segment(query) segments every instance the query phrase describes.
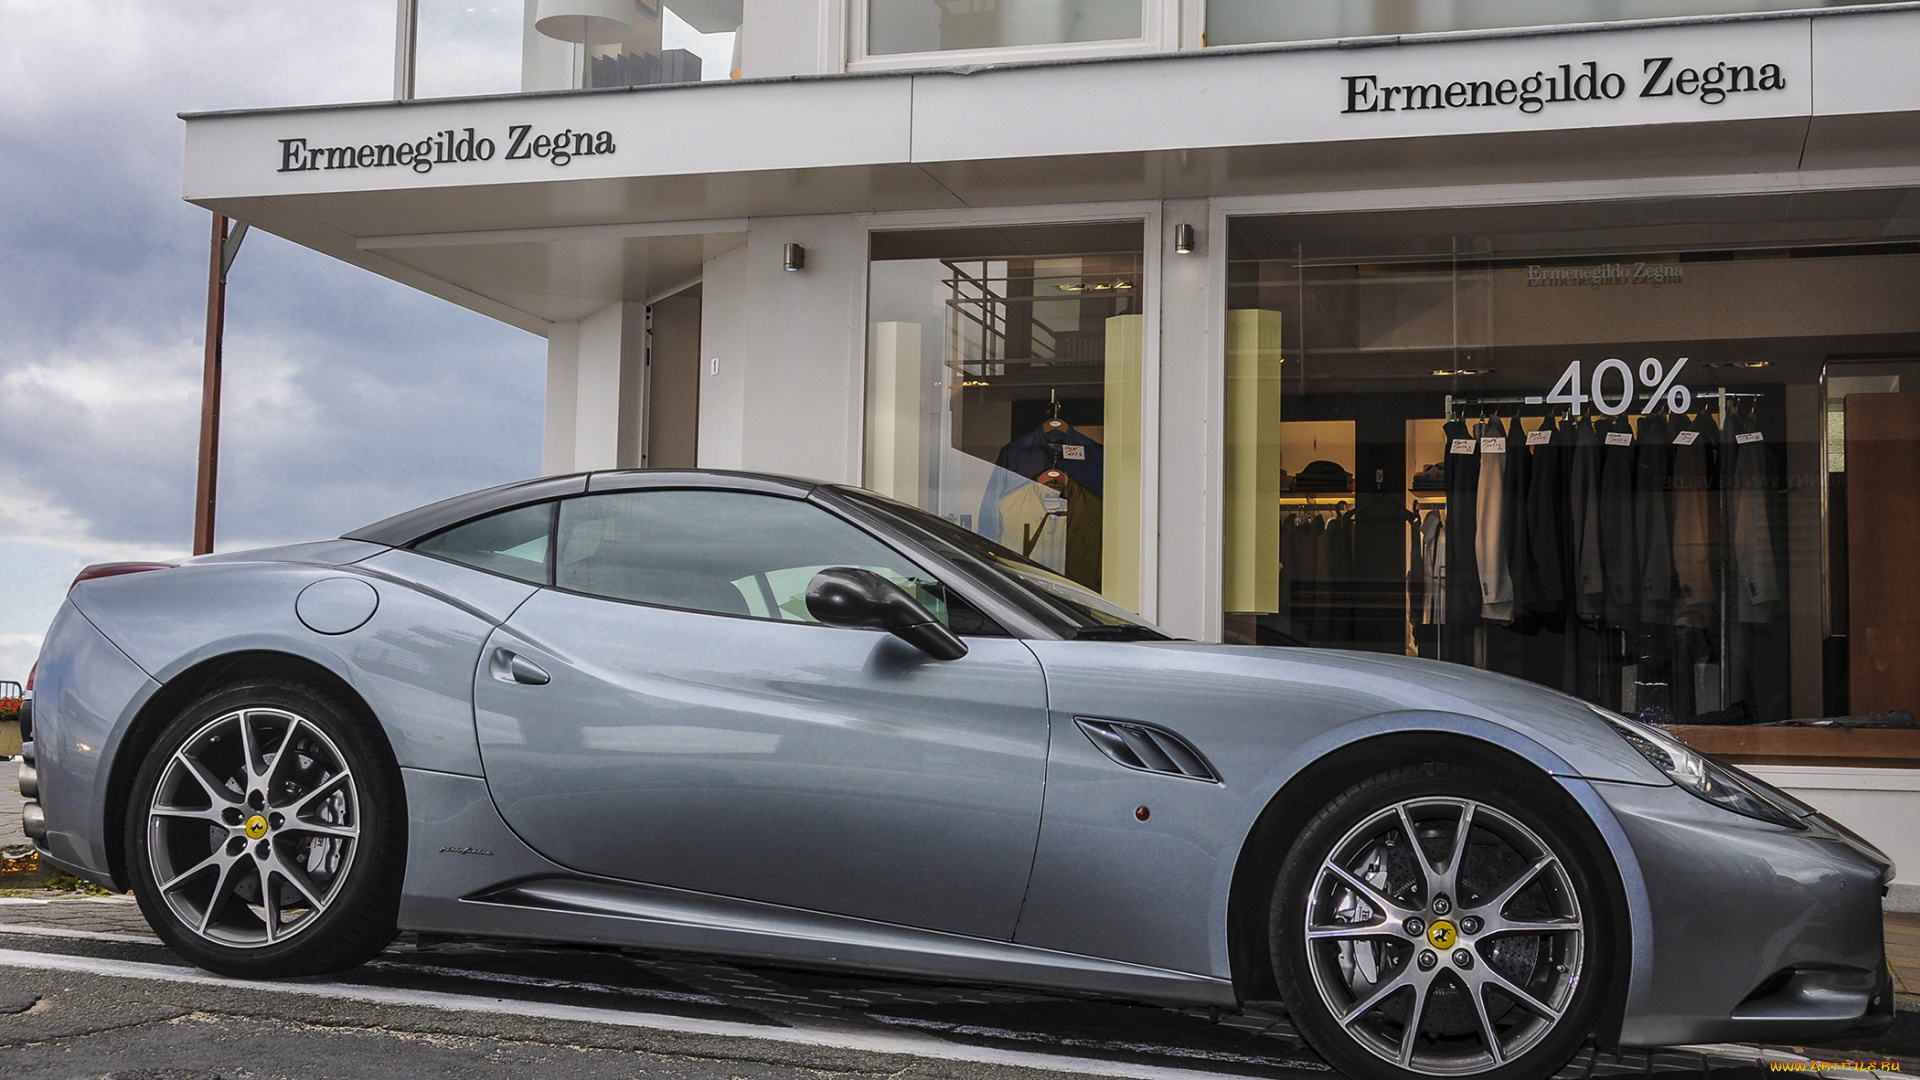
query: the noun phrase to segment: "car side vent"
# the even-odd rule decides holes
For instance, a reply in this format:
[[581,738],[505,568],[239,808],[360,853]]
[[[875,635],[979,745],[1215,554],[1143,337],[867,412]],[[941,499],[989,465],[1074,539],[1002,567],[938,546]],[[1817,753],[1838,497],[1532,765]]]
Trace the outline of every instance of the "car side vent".
[[1220,783],[1219,777],[1198,751],[1178,736],[1166,731],[1138,724],[1077,717],[1076,723],[1098,749],[1118,763],[1129,768],[1215,783]]

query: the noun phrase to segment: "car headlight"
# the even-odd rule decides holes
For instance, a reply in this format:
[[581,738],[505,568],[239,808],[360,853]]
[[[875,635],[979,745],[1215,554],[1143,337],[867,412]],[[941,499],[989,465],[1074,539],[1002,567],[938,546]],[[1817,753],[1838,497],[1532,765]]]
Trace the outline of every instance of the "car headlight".
[[1724,809],[1765,822],[1798,830],[1806,828],[1794,803],[1726,765],[1692,749],[1664,731],[1597,706],[1589,706],[1647,760],[1679,786],[1702,799]]

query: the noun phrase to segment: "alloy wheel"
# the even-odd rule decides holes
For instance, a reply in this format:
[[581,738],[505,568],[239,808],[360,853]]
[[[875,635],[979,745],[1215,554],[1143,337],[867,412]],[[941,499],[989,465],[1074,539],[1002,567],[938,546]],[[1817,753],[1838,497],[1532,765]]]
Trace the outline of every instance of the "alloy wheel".
[[221,715],[201,726],[171,755],[157,783],[147,813],[147,837],[153,878],[159,895],[182,926],[206,940],[230,947],[257,948],[280,944],[312,927],[338,895],[359,848],[361,815],[359,787],[340,749],[316,723],[286,710],[245,707]]
[[1563,857],[1514,817],[1480,801],[1432,796],[1399,801],[1370,814],[1337,842],[1318,868],[1306,906],[1304,932],[1307,962],[1316,991],[1336,1022],[1353,1041],[1393,1066],[1427,1075],[1469,1075],[1499,1068],[1542,1043],[1566,1015],[1580,981],[1586,933],[1580,902]]

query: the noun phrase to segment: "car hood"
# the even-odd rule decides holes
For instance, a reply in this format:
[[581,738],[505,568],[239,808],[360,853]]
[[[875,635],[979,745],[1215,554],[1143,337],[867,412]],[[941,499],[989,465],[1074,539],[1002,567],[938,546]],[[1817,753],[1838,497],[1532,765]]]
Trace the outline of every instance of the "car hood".
[[1456,664],[1366,652],[1168,642],[1031,641],[1030,645],[1046,670],[1052,708],[1077,714],[1155,723],[1184,732],[1203,726],[1230,745],[1239,731],[1304,746],[1326,738],[1340,742],[1343,727],[1356,739],[1381,731],[1425,727],[1440,730],[1492,725],[1531,743],[1559,760],[1552,770],[1590,779],[1664,785],[1670,781],[1636,752],[1583,701],[1533,683]]

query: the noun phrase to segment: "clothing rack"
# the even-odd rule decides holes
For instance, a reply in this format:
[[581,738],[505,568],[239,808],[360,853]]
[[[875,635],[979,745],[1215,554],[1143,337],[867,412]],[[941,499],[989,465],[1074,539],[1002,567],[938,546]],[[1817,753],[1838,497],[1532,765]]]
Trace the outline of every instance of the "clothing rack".
[[[1727,648],[1730,585],[1727,574],[1723,570],[1717,591],[1718,612],[1720,709],[1728,708],[1731,703],[1731,668]],[[1449,421],[1462,419],[1465,409],[1488,406],[1522,406],[1539,410],[1543,404],[1540,400],[1508,395],[1475,397],[1449,394],[1445,396],[1445,418]],[[1704,403],[1724,421],[1728,415],[1729,402],[1735,399],[1763,399],[1765,393],[1733,390],[1720,386],[1710,391],[1691,390],[1694,403]],[[1485,625],[1475,628],[1475,666],[1485,666]],[[1631,400],[1641,402],[1657,400],[1657,392],[1639,395]],[[1731,527],[1725,518],[1729,510],[1723,501],[1721,508],[1723,530]],[[1565,411],[1563,406],[1549,404],[1543,412]],[[1427,496],[1437,501],[1445,502],[1445,496]],[[1417,506],[1423,496],[1415,495],[1413,500]],[[1684,677],[1682,673],[1674,672],[1672,678]]]
[[[1463,408],[1479,406],[1498,406],[1515,405],[1543,408],[1542,402],[1522,396],[1490,396],[1476,397],[1448,394],[1445,398],[1445,418],[1450,421],[1463,418],[1460,414]],[[1716,411],[1724,417],[1728,400],[1737,398],[1758,399],[1766,396],[1756,392],[1730,391],[1724,385],[1711,391],[1701,390],[1690,390],[1695,400],[1718,399]],[[1642,394],[1634,400],[1640,401],[1655,400],[1655,394]],[[1544,406],[1546,412],[1550,413],[1565,407],[1557,405]]]

